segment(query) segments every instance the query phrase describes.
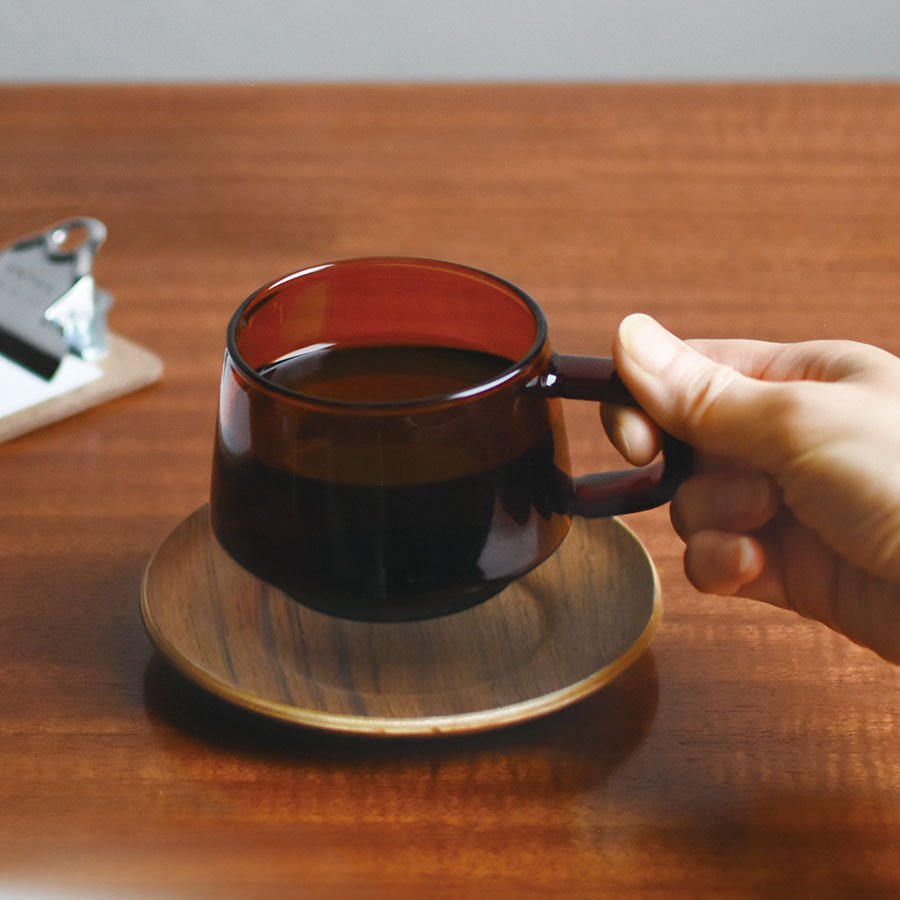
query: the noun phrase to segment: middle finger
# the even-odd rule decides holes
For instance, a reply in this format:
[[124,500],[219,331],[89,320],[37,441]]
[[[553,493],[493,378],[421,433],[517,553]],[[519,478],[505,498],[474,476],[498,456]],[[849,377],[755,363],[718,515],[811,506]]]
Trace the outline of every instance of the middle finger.
[[670,514],[674,528],[681,538],[686,539],[696,532],[710,529],[742,534],[748,534],[760,528],[771,520],[781,505],[780,491],[770,477],[760,471],[742,470],[712,470],[692,477],[682,484],[671,503]]

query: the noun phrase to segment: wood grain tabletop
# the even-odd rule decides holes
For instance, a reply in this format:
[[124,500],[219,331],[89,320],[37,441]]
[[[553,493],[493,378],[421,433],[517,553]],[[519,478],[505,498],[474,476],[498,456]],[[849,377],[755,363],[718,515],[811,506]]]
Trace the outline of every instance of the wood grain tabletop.
[[[647,311],[684,336],[740,336],[788,341],[822,337],[858,338],[900,354],[900,85],[674,85],[220,86],[0,87],[0,245],[71,215],[96,215],[110,230],[94,272],[114,298],[112,329],[162,357],[167,370],[159,384],[0,445],[0,896],[15,888],[41,895],[63,888],[96,897],[499,898],[891,898],[900,896],[900,670],[816,624],[771,607],[697,594],[682,574],[681,550],[663,509],[626,517],[659,568],[664,620],[649,650],[611,685],[561,712],[494,732],[432,740],[345,737],[265,719],[208,696],[157,655],[140,623],[140,581],[151,554],[176,525],[206,501],[225,326],[236,305],[262,283],[304,266],[338,258],[383,254],[440,257],[484,268],[518,284],[542,304],[560,352],[606,354],[619,319],[631,311]],[[617,466],[590,404],[566,405],[575,470]]]

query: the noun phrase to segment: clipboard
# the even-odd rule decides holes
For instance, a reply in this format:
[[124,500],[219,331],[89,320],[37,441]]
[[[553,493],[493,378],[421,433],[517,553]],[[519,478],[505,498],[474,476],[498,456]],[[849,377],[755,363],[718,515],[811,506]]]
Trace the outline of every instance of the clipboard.
[[148,386],[160,380],[164,367],[162,360],[150,351],[115,333],[109,333],[109,354],[93,363],[100,371],[99,376],[70,390],[15,411],[0,416],[0,444],[29,432],[69,417],[98,405]]
[[22,237],[0,252],[0,443],[158,381],[163,372],[162,361],[147,350],[108,330],[107,313],[112,303],[112,295],[96,286],[91,270],[93,259],[106,237],[106,226],[96,218],[78,217],[55,224],[43,232]]

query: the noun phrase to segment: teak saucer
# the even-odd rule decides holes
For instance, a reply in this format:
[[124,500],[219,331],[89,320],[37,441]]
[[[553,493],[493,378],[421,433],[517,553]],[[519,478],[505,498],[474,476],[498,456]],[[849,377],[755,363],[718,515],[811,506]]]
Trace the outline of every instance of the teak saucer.
[[480,606],[443,618],[411,623],[370,624],[329,617],[299,604],[242,569],[219,546],[210,529],[208,507],[203,506],[180,523],[161,544],[145,571],[141,603],[144,624],[153,642],[165,657],[194,682],[229,702],[276,719],[333,731],[380,735],[434,735],[485,730],[534,718],[574,703],[614,679],[647,648],[658,626],[661,613],[658,578],[650,558],[634,534],[617,519],[576,520],[561,548],[547,562]]

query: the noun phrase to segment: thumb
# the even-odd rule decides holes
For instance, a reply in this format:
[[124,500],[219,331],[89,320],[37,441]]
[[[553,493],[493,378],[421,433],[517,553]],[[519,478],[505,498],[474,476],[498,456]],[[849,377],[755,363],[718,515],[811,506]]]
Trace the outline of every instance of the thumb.
[[781,385],[745,376],[733,367],[715,362],[677,338],[649,316],[635,313],[622,321],[614,348],[616,370],[640,406],[661,428],[704,452],[731,457],[767,468],[778,445],[772,439],[771,426],[780,419]]

